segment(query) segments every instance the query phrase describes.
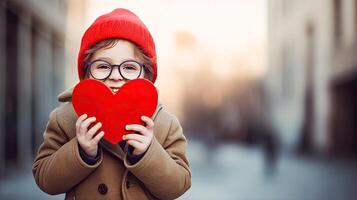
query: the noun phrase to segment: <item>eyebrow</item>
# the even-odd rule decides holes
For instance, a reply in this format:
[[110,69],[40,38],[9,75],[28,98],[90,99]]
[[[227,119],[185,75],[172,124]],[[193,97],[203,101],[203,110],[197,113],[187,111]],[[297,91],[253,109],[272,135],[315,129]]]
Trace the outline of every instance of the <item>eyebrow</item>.
[[[98,59],[107,61],[111,63],[113,63],[113,61],[111,57],[99,57],[93,60],[98,60]],[[131,58],[128,58],[124,59],[120,62],[124,62],[130,60],[137,60],[132,58]]]
[[98,60],[98,59],[107,61],[112,62],[112,59],[109,57],[99,57],[93,60]]

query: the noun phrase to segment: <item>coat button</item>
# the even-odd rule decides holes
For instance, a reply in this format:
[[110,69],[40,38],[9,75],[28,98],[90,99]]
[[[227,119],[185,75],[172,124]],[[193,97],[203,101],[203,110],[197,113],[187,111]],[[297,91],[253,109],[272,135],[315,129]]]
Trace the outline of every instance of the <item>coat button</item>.
[[103,184],[99,184],[98,188],[98,192],[103,195],[105,195],[107,193],[108,189],[106,185],[102,183]]

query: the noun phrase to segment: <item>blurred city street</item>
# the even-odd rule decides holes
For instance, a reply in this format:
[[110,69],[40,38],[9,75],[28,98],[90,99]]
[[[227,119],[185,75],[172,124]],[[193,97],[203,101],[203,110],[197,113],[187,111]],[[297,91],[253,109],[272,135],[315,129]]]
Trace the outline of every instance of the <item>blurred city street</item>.
[[[39,189],[32,174],[32,163],[42,143],[51,112],[63,103],[58,102],[57,95],[75,86],[82,78],[79,72],[86,71],[89,79],[95,79],[91,71],[95,53],[105,48],[97,45],[105,41],[126,40],[145,58],[129,56],[122,60],[120,53],[114,54],[108,78],[100,79],[107,87],[107,81],[123,85],[127,81],[124,76],[117,79],[110,78],[114,66],[124,60],[133,60],[144,63],[147,57],[155,61],[155,70],[151,69],[151,64],[140,66],[141,71],[158,77],[153,83],[159,93],[158,102],[162,103],[164,109],[178,119],[188,140],[187,152],[192,173],[192,186],[179,200],[348,200],[357,199],[357,58],[357,0],[315,0],[310,2],[281,0],[221,0],[174,1],[152,0],[149,5],[145,1],[117,0],[1,0],[0,5],[0,200],[48,200],[64,199],[64,194],[52,196],[46,194]],[[112,11],[116,8],[123,8],[133,11],[149,29],[155,44],[154,56],[145,51],[147,46],[122,36],[121,31],[126,29],[115,29],[119,35],[99,39],[83,49],[81,44],[87,29],[99,16]],[[57,119],[59,128],[64,123],[73,120],[67,116]],[[78,58],[79,50],[89,52],[85,60]],[[104,49],[109,50],[122,46],[121,42]],[[68,139],[71,131],[64,131]],[[80,199],[82,195],[76,194],[76,199]],[[70,95],[66,100],[72,101]]]
[[355,199],[357,194],[356,188],[357,184],[357,162],[347,161],[328,160],[316,158],[307,158],[295,156],[290,153],[284,153],[279,157],[276,172],[277,173],[266,171],[261,149],[231,144],[218,146],[217,149],[209,153],[206,147],[198,143],[191,142],[189,152],[191,159],[192,175],[192,189],[180,199],[236,199],[249,200],[253,199],[262,200],[318,200],[322,199],[326,200]]
[[[355,199],[357,182],[357,161],[332,160],[319,158],[311,158],[295,156],[291,153],[284,153],[279,157],[276,170],[267,171],[261,149],[253,147],[248,147],[244,145],[230,144],[218,145],[215,149],[211,149],[199,142],[195,141],[190,141],[189,146],[189,154],[192,172],[192,188],[179,199],[198,200],[203,199],[246,200],[339,200]],[[0,182],[0,199],[24,199],[29,200],[50,199],[63,199],[64,195],[50,196],[42,193],[36,185],[32,176],[31,167],[7,174]]]

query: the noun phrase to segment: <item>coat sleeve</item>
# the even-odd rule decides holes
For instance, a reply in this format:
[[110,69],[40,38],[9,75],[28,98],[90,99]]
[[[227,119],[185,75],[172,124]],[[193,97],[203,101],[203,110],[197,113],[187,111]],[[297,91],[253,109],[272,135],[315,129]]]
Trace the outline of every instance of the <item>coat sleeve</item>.
[[36,157],[33,163],[32,169],[35,180],[38,186],[45,192],[49,194],[56,194],[65,193],[95,170],[100,165],[103,156],[101,155],[99,161],[93,165],[86,164],[80,157],[77,138],[75,137],[69,140],[68,138],[58,123],[57,116],[57,109],[50,114],[50,118],[43,136],[44,140],[40,146]]
[[168,135],[162,146],[154,136],[153,140],[145,154],[136,164],[131,165],[128,159],[124,159],[124,164],[136,177],[140,179],[151,193],[159,199],[174,199],[180,196],[191,187],[191,173],[189,167],[189,163],[186,154],[187,141],[184,135],[180,124],[176,117],[173,117]]

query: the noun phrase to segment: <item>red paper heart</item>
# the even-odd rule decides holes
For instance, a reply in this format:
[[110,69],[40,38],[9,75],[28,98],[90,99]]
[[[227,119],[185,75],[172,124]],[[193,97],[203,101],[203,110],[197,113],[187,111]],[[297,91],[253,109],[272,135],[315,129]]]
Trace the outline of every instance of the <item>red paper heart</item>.
[[[101,130],[105,132],[103,138],[114,144],[118,143],[122,138],[123,135],[131,132],[125,130],[125,125],[132,124],[139,124],[144,125],[144,123],[141,119],[141,116],[146,116],[151,117],[155,111],[158,101],[158,94],[156,89],[152,83],[145,79],[138,79],[130,80],[121,87],[116,94],[113,94],[109,88],[101,82],[93,79],[88,79],[82,81],[75,86],[72,96],[72,102],[77,115],[87,114],[89,117],[94,116],[96,117],[96,122],[101,122],[102,124]],[[96,123],[92,123],[92,127]]]

